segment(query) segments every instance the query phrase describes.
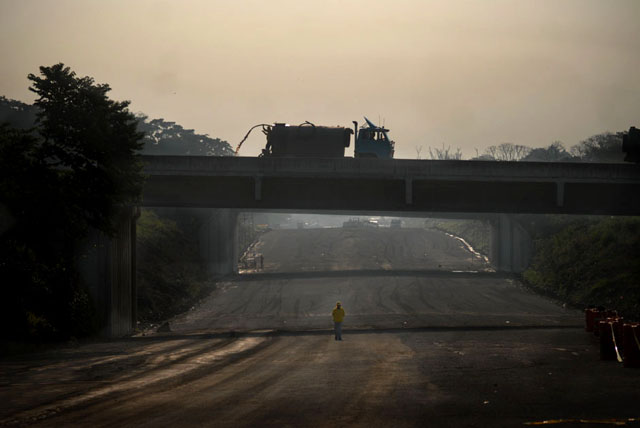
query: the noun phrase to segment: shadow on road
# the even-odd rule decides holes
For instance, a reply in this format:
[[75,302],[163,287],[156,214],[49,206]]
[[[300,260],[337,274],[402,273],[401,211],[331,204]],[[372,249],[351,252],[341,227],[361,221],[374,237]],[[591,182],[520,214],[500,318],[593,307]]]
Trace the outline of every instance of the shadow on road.
[[[557,330],[568,329],[577,329],[581,330],[585,327],[579,323],[574,325],[515,325],[507,326],[503,325],[457,326],[419,326],[391,328],[387,327],[379,328],[346,328],[342,330],[345,335],[352,335],[398,333],[452,332],[483,331]],[[244,337],[254,337],[303,336],[312,336],[333,335],[333,329],[270,329],[251,331],[200,332],[188,333],[175,333],[157,334],[145,337],[137,337],[123,340],[145,341],[189,339],[214,339]]]
[[256,272],[237,274],[227,277],[236,281],[254,281],[271,280],[294,279],[317,278],[361,277],[423,277],[446,278],[509,278],[514,276],[512,274],[501,272],[479,271],[454,271],[432,270],[391,270],[373,269],[371,270],[341,270],[319,271],[277,272]]

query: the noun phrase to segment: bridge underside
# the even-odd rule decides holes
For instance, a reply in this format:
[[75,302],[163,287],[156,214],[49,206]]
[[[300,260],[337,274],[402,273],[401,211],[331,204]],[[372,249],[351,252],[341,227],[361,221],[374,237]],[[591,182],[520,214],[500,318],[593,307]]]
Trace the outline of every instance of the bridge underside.
[[521,162],[394,160],[347,158],[263,158],[179,156],[142,156],[148,178],[144,189],[143,206],[199,207],[270,210],[318,210],[344,212],[368,211],[381,212],[452,212],[489,213],[556,213],[581,214],[640,215],[640,168],[630,164],[545,163]]
[[244,209],[326,210],[337,211],[406,211],[522,213],[607,214],[612,215],[638,215],[640,211],[640,184],[624,183],[564,183],[521,181],[458,181],[418,179],[409,181],[398,179],[307,177],[185,176],[151,175],[145,186],[143,205],[153,206],[231,208]]

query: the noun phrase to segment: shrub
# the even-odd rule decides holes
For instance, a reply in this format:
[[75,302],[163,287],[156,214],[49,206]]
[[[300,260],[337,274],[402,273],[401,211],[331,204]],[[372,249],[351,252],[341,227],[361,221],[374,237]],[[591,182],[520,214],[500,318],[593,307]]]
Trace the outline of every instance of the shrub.
[[566,226],[558,232],[537,240],[534,258],[530,267],[523,275],[524,280],[535,288],[554,295],[571,304],[581,306],[591,304],[604,305],[618,310],[628,317],[636,318],[640,317],[640,218],[608,218],[592,223],[582,222]]

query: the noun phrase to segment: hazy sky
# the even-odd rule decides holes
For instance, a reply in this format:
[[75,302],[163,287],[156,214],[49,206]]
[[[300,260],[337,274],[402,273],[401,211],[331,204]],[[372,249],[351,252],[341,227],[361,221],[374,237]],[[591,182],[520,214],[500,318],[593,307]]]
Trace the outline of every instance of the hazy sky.
[[[308,120],[317,124],[351,126],[351,120],[383,118],[396,142],[396,158],[415,158],[418,145],[426,155],[429,147],[461,147],[467,159],[490,145],[507,142],[543,147],[558,139],[570,146],[595,133],[624,130],[640,122],[640,1],[588,0],[404,0],[382,1],[282,0],[256,1],[176,0],[0,0],[0,95],[32,103],[27,73],[37,73],[39,66],[64,62],[81,76],[88,75],[112,87],[111,98],[132,100],[131,110],[166,119],[228,141],[234,147],[252,124],[282,122],[296,124]],[[258,131],[243,145],[240,155],[256,156],[266,140]]]

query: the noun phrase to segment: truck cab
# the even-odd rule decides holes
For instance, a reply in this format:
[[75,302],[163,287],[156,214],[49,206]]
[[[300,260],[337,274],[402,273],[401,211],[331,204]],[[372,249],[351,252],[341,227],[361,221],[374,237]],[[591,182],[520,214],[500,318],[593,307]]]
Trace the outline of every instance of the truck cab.
[[353,122],[355,126],[355,141],[354,156],[357,157],[389,159],[393,158],[395,141],[390,140],[387,133],[390,131],[383,127],[378,127],[365,117],[366,123],[359,130],[357,122]]

